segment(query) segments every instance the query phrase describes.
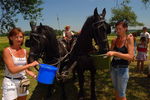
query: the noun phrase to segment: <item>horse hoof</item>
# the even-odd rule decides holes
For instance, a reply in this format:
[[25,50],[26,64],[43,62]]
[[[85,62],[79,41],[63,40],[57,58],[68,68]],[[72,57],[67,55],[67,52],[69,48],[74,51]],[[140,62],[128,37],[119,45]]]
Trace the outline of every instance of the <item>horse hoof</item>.
[[85,100],[84,96],[80,94],[78,96],[78,100]]
[[98,100],[95,98],[91,98],[91,100]]
[[77,100],[85,100],[84,97],[81,97]]

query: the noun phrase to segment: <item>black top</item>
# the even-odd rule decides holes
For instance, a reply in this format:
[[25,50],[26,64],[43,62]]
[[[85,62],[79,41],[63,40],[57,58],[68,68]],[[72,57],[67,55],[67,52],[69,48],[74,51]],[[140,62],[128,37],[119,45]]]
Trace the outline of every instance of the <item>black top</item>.
[[[128,60],[125,60],[118,57],[114,56],[112,61],[111,64],[112,66],[125,65],[129,65],[129,64]],[[117,47],[115,42],[115,46],[113,50],[119,52],[126,54],[128,53],[128,49],[126,48],[125,44],[120,48]]]

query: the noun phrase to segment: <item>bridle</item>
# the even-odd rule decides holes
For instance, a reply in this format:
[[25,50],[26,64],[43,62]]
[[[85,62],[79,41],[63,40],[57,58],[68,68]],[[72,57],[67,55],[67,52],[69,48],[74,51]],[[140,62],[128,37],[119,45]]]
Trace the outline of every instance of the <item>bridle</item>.
[[[105,24],[105,19],[100,20],[92,24],[92,27],[95,33],[96,32],[96,30],[99,30],[101,27],[104,27],[105,30],[107,30],[107,28]],[[107,42],[108,41],[107,38],[103,40],[101,40],[102,42]],[[104,18],[101,15],[100,18]],[[106,32],[104,34],[108,34]],[[92,34],[95,35],[94,33]],[[96,25],[97,25],[97,26]],[[95,26],[96,26],[96,27]]]
[[[98,21],[92,24],[92,28],[93,27],[96,29],[98,29],[102,27],[103,26],[105,26],[105,23],[104,25],[105,20],[104,19],[99,21]],[[98,24],[99,24],[96,28],[95,26]],[[100,24],[101,22],[103,24]],[[107,27],[105,27],[105,28],[106,28]]]
[[[99,29],[99,27],[100,29],[103,25],[106,30],[105,21],[105,20],[101,14],[99,17],[99,19],[102,19],[92,24],[92,27],[95,28]],[[96,25],[98,24],[98,26],[96,28],[95,25]]]
[[[105,20],[103,17],[104,16],[99,16],[99,19],[102,19],[98,21],[93,23],[92,26],[93,33],[92,31],[92,33],[94,37],[97,37],[95,33],[98,31],[99,31],[99,28],[100,30],[102,26],[104,29],[104,30],[107,30],[107,28]],[[100,45],[102,43],[104,43],[108,42],[108,39],[106,37],[105,39],[101,39],[100,41]],[[106,31],[102,34],[107,34],[107,32]],[[107,48],[102,48],[105,49],[107,50]],[[98,42],[97,38],[96,41]]]
[[[44,56],[44,48],[39,49],[41,46],[42,48],[42,45],[40,41],[41,37],[43,39],[47,39],[47,38],[43,33],[42,35],[34,32],[32,33],[31,34],[31,35],[36,42],[37,42],[37,46],[39,50],[37,54],[33,53],[35,52],[30,52],[30,55],[36,57],[36,59],[41,58]],[[37,37],[38,37],[38,38],[37,39]],[[31,40],[30,41],[31,43]]]
[[[44,56],[44,48],[41,48],[39,47],[43,46],[42,45],[40,41],[40,37],[41,38],[45,40],[47,39],[48,41],[48,38],[43,34],[37,33],[36,29],[35,31],[31,33],[31,35],[35,41],[36,41],[38,46],[37,46],[39,50],[39,48],[41,49],[37,52],[39,53],[35,54],[34,52],[30,52],[31,57],[32,55],[38,59],[39,58],[45,57]],[[67,56],[71,53],[69,52],[73,52],[71,51],[74,49],[72,48],[66,55],[62,57],[60,55],[60,57],[56,63],[50,64],[53,65],[57,65],[66,58],[67,58]],[[74,40],[75,42],[73,43],[73,47],[74,47],[75,43],[76,45],[76,40]],[[37,37],[39,38],[36,38]]]

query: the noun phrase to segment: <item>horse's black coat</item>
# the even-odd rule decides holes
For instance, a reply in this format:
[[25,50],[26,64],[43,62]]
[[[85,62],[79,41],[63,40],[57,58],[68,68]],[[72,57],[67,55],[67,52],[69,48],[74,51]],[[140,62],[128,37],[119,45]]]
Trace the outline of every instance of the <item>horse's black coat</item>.
[[92,44],[93,44],[92,39],[94,39],[96,43],[99,47],[98,53],[101,54],[106,53],[108,51],[109,47],[108,48],[107,33],[108,35],[111,31],[110,25],[106,23],[104,18],[106,13],[105,9],[101,12],[103,13],[99,15],[97,12],[97,9],[95,9],[94,14],[93,16],[88,17],[83,27],[75,45],[71,53],[70,54],[69,62],[68,63],[68,68],[73,62],[77,61],[76,69],[78,74],[79,81],[79,85],[80,91],[79,89],[79,94],[78,98],[81,99],[85,98],[84,97],[84,88],[83,90],[84,82],[84,72],[85,70],[89,70],[91,74],[91,100],[96,100],[95,85],[95,75],[96,71],[95,66],[94,66],[91,58],[90,55],[95,50]]
[[[54,64],[56,67],[59,63],[58,64],[60,57],[64,56],[67,52],[62,44],[58,41],[57,41],[55,32],[54,31],[51,27],[42,25],[38,26],[35,26],[36,29],[32,29],[32,32],[30,34],[30,39],[26,45],[30,47],[30,50],[28,59],[28,63],[35,61],[33,60],[38,60],[40,58],[42,59],[43,63],[50,64]],[[38,84],[33,92],[33,94],[30,99],[31,100],[45,100],[51,97],[53,88],[55,86],[51,85],[47,85],[39,83]],[[65,100],[64,94],[62,94],[64,98],[63,100]]]

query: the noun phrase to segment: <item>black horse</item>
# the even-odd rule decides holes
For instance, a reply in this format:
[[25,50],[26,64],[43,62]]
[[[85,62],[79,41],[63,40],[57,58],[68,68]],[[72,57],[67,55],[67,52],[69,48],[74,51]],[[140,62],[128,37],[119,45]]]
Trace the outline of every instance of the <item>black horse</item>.
[[77,63],[76,67],[75,67],[78,74],[79,82],[79,86],[80,90],[79,91],[78,98],[79,100],[83,100],[84,98],[84,88],[83,90],[84,82],[84,74],[85,70],[89,70],[91,74],[91,100],[96,100],[95,85],[95,79],[96,69],[94,65],[93,64],[92,57],[91,59],[90,54],[94,53],[95,52],[95,48],[94,48],[92,40],[94,39],[96,44],[99,48],[97,51],[98,54],[102,54],[106,53],[109,49],[109,47],[107,37],[107,33],[108,35],[111,31],[111,28],[109,24],[105,22],[105,17],[106,11],[104,8],[101,14],[99,15],[96,8],[94,11],[94,15],[89,17],[88,17],[83,26],[80,34],[77,39],[76,43],[71,53],[70,52],[69,60],[67,64],[68,67],[72,65],[74,62],[78,62]]
[[[30,50],[28,59],[28,63],[30,63],[34,61],[34,60],[38,60],[40,58],[42,59],[43,63],[53,65],[59,67],[60,67],[60,63],[64,60],[67,60],[65,59],[67,56],[68,52],[65,47],[61,40],[57,40],[56,38],[56,34],[52,28],[48,26],[40,24],[40,26],[32,25],[31,26],[32,31],[31,31],[30,35],[30,39],[26,41],[26,44],[24,44],[28,47],[30,47]],[[50,98],[53,92],[53,85],[49,85],[43,84],[38,82],[38,84],[33,92],[33,94],[30,99],[31,100],[46,100]],[[64,90],[61,91],[63,91],[62,96],[64,99],[62,100],[65,100],[64,93]],[[63,86],[62,87],[63,89]]]

